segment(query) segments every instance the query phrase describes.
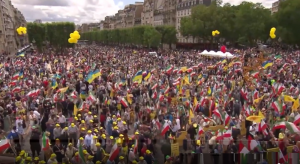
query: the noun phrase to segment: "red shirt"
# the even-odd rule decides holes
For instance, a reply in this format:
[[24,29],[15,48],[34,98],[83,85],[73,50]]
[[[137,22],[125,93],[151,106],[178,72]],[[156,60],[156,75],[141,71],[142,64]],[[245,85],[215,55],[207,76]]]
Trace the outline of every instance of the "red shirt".
[[47,88],[49,84],[49,82],[47,81],[43,81],[44,88]]
[[143,147],[141,150],[141,155],[139,156],[144,156],[144,155],[146,152],[147,148]]

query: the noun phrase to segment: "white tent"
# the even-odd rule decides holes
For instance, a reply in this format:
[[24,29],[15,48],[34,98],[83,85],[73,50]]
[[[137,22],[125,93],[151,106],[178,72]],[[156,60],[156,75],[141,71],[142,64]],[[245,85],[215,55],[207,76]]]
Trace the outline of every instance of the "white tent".
[[203,52],[199,53],[201,56],[213,57],[226,58],[232,58],[235,56],[233,55],[232,54],[228,52],[224,53],[220,51],[214,52],[216,51],[210,51],[204,50]]

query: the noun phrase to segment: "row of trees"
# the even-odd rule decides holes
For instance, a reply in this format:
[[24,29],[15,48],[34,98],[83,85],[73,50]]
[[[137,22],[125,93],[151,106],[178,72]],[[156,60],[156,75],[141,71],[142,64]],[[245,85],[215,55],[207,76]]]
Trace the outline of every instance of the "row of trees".
[[109,30],[93,31],[84,33],[81,35],[81,39],[109,44],[113,43],[116,44],[126,44],[141,45],[151,47],[156,47],[160,45],[161,44],[169,44],[176,43],[177,41],[176,34],[177,32],[174,26],[169,26],[165,25],[163,26],[159,26],[155,27],[149,26],[138,26],[130,28]]
[[181,25],[180,32],[183,36],[197,38],[201,38],[205,40],[212,40],[212,31],[217,30],[221,33],[218,37],[227,39],[224,41],[237,42],[251,45],[258,41],[266,41],[270,38],[269,33],[271,28],[273,27],[277,28],[276,33],[277,39],[273,39],[277,41],[279,37],[281,41],[290,44],[295,44],[300,45],[300,32],[298,31],[300,14],[299,10],[300,4],[300,0],[288,0],[280,2],[279,11],[273,14],[272,14],[270,10],[258,3],[247,2],[243,1],[240,5],[234,6],[228,3],[222,5],[222,1],[218,0],[209,6],[199,5],[192,8],[191,16],[187,17],[181,19]]
[[27,26],[27,30],[29,41],[30,42],[36,42],[34,43],[38,50],[41,51],[43,47],[43,45],[48,44],[53,48],[58,49],[56,50],[61,50],[68,47],[72,47],[73,45],[68,43],[68,39],[71,32],[72,33],[75,29],[75,24],[71,22],[55,22],[51,23],[28,23]]

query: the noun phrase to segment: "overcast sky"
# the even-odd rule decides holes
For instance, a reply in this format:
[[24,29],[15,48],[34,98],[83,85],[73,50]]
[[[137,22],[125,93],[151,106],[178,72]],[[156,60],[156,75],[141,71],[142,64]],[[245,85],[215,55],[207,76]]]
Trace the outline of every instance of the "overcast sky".
[[[27,21],[31,22],[37,19],[40,19],[45,22],[62,21],[69,21],[74,22],[77,24],[96,22],[103,20],[105,16],[113,15],[120,9],[124,8],[125,5],[134,3],[134,2],[139,0],[25,0],[27,1],[21,0],[11,0],[16,8],[18,8],[24,15]],[[271,4],[276,0],[250,0],[254,3],[263,1],[263,5],[266,7],[271,7]],[[243,0],[223,0],[224,3],[228,2],[232,4],[238,4]],[[140,0],[140,2],[144,0]]]

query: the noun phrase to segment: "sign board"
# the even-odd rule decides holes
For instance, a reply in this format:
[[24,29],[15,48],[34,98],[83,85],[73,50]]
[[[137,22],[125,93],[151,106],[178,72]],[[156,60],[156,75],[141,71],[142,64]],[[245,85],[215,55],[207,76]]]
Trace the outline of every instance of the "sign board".
[[175,143],[171,144],[171,156],[179,156],[179,144],[178,143]]

